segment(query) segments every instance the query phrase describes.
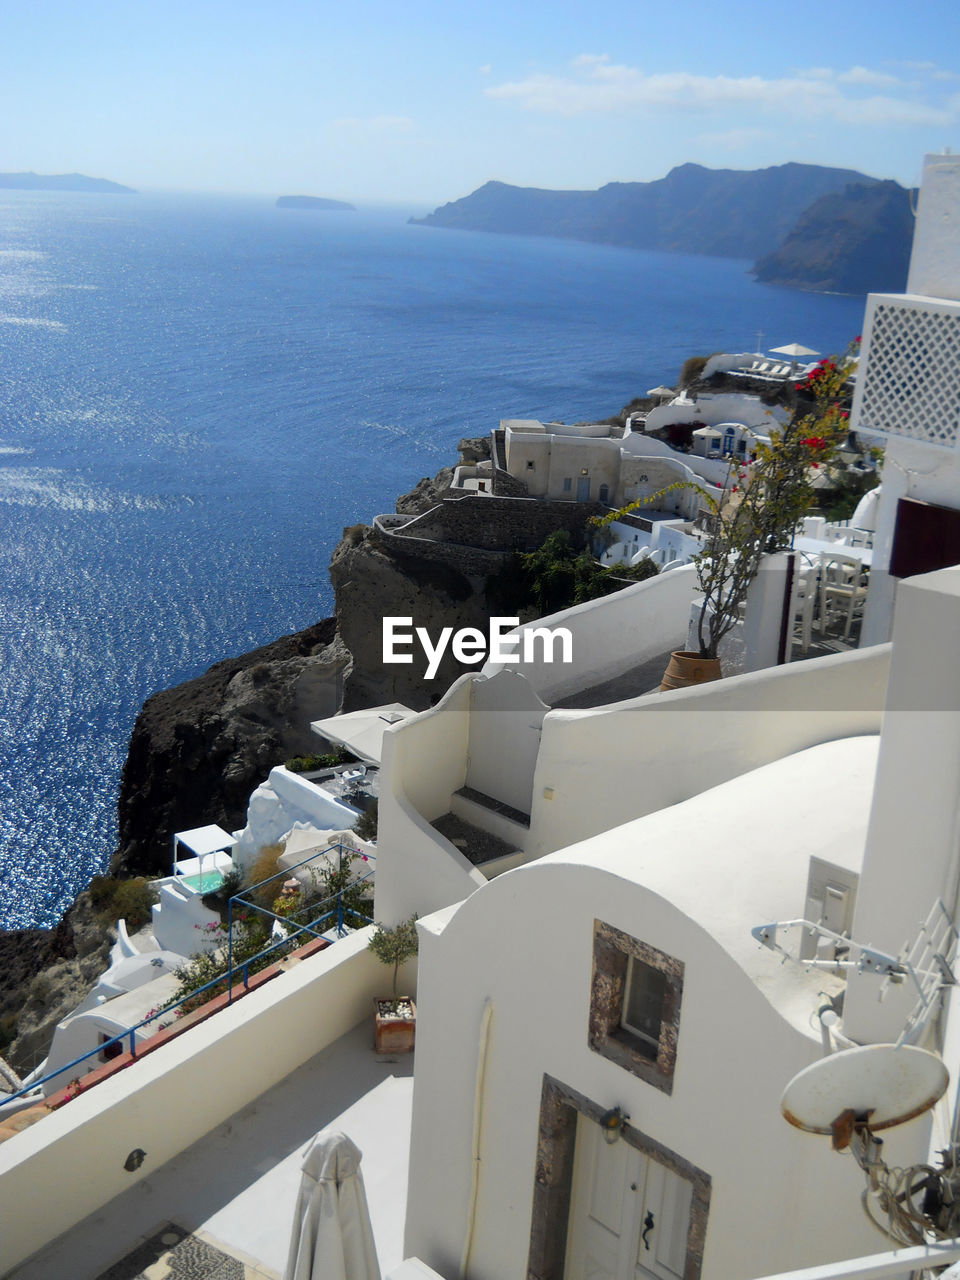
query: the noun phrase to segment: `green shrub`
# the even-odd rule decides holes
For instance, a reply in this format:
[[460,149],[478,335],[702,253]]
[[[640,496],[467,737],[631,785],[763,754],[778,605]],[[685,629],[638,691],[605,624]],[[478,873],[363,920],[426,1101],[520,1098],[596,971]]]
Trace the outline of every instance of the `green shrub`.
[[18,1017],[16,1013],[7,1013],[0,1016],[0,1055],[11,1044],[16,1037],[17,1033]]
[[310,772],[354,761],[357,758],[347,751],[342,746],[330,752],[323,754],[312,754],[293,757],[285,762],[285,767],[290,771],[296,773]]
[[105,923],[111,923],[121,918],[127,922],[128,927],[140,928],[151,920],[151,908],[157,900],[157,894],[151,882],[144,877],[125,878],[116,876],[99,875],[94,877],[88,888],[92,904],[99,919]]
[[678,389],[682,389],[697,381],[701,376],[708,361],[709,357],[694,356],[687,359],[683,364],[678,381]]
[[[227,973],[228,963],[227,932],[225,925],[204,926],[223,935],[223,946],[215,950],[198,952],[184,965],[173,972],[179,985],[170,1003],[184,998]],[[233,933],[232,961],[235,968],[252,959],[269,944],[271,921],[254,913],[235,920]],[[206,991],[194,1001],[187,1001],[178,1012],[177,1016],[190,1012],[227,990],[227,984],[225,980]],[[255,973],[281,959],[286,952],[282,947],[250,964],[249,973]],[[300,944],[293,942],[289,949]]]
[[634,564],[623,568],[614,566],[610,570],[611,574],[619,578],[624,578],[639,581],[644,581],[660,573],[658,567],[648,556]]
[[375,841],[378,833],[378,800],[374,799],[353,825],[353,829],[359,838],[366,841]]
[[604,567],[588,552],[577,552],[567,530],[556,530],[547,537],[539,549],[529,553],[519,553],[510,558],[500,572],[487,580],[487,601],[507,613],[520,615],[530,609],[540,616],[545,616],[619,590],[622,586],[615,579],[622,575],[619,570],[611,571]]

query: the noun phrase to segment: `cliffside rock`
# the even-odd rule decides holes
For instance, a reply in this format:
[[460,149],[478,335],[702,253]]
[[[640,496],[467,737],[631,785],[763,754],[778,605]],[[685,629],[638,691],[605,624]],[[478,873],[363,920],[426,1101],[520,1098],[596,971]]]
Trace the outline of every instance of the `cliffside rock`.
[[[422,478],[413,489],[396,500],[396,513],[406,515],[420,515],[438,504],[448,491],[452,482],[455,468],[440,469],[434,476]],[[468,465],[491,459],[490,436],[461,439],[458,444],[459,460],[461,464]]]
[[343,710],[347,711],[397,700],[419,710],[428,707],[465,671],[478,669],[459,663],[447,652],[433,681],[425,681],[427,661],[418,643],[406,648],[414,660],[409,664],[383,664],[382,619],[386,616],[411,617],[413,627],[425,627],[434,638],[442,627],[477,627],[486,632],[489,613],[484,594],[486,578],[468,576],[449,565],[428,560],[398,561],[383,550],[374,529],[356,525],[334,550],[330,571],[336,594],[336,615],[339,635],[351,653],[354,662],[345,684]]
[[858,294],[870,292],[901,292],[906,286],[913,232],[913,220],[909,192],[894,181],[865,185],[852,183],[843,190],[815,201],[803,214],[778,250],[761,259],[753,270],[759,281],[815,290]]
[[418,515],[430,509],[440,501],[449,489],[454,473],[454,468],[443,468],[434,477],[425,477],[408,493],[399,497],[396,502],[396,513],[406,515]]
[[[88,892],[80,894],[55,931],[29,931],[41,935],[34,946],[26,945],[20,930],[20,947],[15,947],[13,934],[0,936],[0,957],[4,963],[4,990],[16,993],[17,1033],[5,1054],[8,1061],[21,1075],[28,1073],[46,1054],[57,1023],[73,1012],[107,965],[112,933],[94,913]],[[5,963],[9,957],[15,965],[13,973],[8,973]]]
[[200,677],[149,698],[137,719],[122,777],[119,804],[119,846],[111,869],[130,873],[161,874],[169,870],[172,832],[217,822],[229,831],[242,825],[248,796],[274,765],[295,754],[316,748],[308,721],[335,713],[350,657],[336,639],[334,618],[327,620],[247,654],[218,663]]

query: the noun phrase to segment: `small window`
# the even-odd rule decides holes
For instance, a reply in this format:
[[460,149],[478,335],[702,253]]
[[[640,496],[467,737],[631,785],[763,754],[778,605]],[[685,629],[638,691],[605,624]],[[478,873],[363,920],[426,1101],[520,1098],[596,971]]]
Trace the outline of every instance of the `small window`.
[[588,1038],[590,1048],[662,1091],[671,1094],[677,1051],[684,968],[683,962],[601,921],[595,921],[592,983]]
[[572,492],[572,477],[565,477],[563,481],[563,492]]
[[526,460],[526,470],[535,470],[535,460]]
[[604,503],[608,502],[609,492],[609,488],[607,484],[601,484],[599,491],[599,502]]
[[640,1043],[638,1047],[643,1056],[655,1061],[658,1054],[666,989],[666,980],[664,974],[634,957],[629,957],[623,1003],[621,1013],[621,1027],[635,1036]]

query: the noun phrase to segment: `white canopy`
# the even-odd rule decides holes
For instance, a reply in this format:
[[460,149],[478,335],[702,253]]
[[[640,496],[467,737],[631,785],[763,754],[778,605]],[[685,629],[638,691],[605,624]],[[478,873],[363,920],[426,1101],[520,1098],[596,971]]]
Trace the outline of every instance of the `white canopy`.
[[210,825],[181,832],[174,834],[175,844],[179,844],[199,858],[213,853],[230,849],[236,842],[236,838],[217,825]]
[[318,1134],[307,1150],[302,1166],[302,1180],[294,1220],[284,1280],[382,1280],[360,1168],[361,1152],[345,1134]]
[[384,733],[390,726],[416,714],[411,708],[397,702],[359,711],[339,715],[311,723],[311,729],[328,740],[341,743],[350,751],[361,759],[379,766],[382,750],[382,741]]
[[661,384],[654,388],[647,390],[645,394],[652,397],[654,396],[661,397],[669,396],[672,397],[676,394],[676,389]]
[[795,358],[803,356],[819,355],[820,353],[794,342],[780,347],[770,349],[772,353],[782,354]]

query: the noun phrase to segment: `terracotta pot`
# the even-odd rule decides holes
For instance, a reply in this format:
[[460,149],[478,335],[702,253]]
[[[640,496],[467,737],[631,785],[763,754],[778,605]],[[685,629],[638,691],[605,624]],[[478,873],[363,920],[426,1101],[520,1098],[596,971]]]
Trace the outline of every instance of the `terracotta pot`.
[[374,998],[375,1014],[375,1051],[380,1054],[394,1054],[412,1052],[415,1044],[416,1008],[414,1001],[408,997],[389,998]]
[[660,686],[661,691],[694,686],[722,678],[719,659],[702,657],[697,652],[687,651],[673,651]]

